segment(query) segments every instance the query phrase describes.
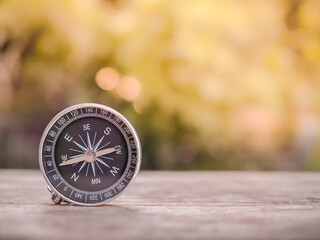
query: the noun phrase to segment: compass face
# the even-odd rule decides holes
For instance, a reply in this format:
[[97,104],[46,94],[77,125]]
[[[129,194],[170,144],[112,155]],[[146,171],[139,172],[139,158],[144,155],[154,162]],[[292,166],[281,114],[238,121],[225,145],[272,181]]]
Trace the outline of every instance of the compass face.
[[42,137],[39,150],[39,156],[40,166],[46,180],[53,191],[64,200],[81,205],[97,205],[102,204],[115,198],[133,181],[139,169],[140,165],[141,151],[139,139],[133,127],[121,114],[110,108],[99,104],[88,103],[76,105],[68,108],[59,113],[48,125]]

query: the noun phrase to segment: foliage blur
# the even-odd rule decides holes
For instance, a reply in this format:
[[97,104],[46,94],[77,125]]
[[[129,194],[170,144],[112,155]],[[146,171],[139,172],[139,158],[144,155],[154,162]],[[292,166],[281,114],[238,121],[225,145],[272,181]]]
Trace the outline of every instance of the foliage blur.
[[246,0],[242,1],[232,0],[136,0],[132,1],[82,0],[1,0],[0,8],[0,168],[38,168],[37,151],[42,131],[53,116],[65,107],[82,102],[97,102],[113,107],[125,115],[135,126],[143,143],[143,169],[234,169],[291,170],[320,170],[320,4],[319,0]]

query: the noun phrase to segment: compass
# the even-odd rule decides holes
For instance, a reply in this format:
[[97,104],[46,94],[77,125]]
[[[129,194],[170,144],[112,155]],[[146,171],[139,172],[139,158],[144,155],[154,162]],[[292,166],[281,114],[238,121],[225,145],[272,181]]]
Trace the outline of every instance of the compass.
[[72,106],[60,112],[50,121],[43,134],[40,142],[39,151],[39,164],[44,177],[48,185],[48,189],[52,194],[52,199],[55,203],[59,204],[63,201],[76,204],[89,206],[94,205],[100,205],[110,201],[118,197],[134,180],[140,168],[141,156],[141,148],[139,139],[137,134],[133,127],[127,119],[118,112],[111,108],[100,104],[92,103],[85,103]]

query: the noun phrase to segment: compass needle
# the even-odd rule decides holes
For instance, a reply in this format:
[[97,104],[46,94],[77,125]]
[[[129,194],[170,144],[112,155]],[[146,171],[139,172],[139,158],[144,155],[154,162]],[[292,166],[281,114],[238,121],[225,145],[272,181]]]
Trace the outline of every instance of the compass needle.
[[126,118],[116,111],[104,105],[91,103],[85,103],[72,106],[62,111],[55,116],[48,125],[44,132],[40,142],[39,151],[39,161],[41,170],[51,190],[53,201],[58,204],[64,201],[80,205],[89,206],[100,205],[113,200],[119,196],[130,184],[135,178],[140,167],[141,151],[140,144],[138,136],[133,127]]
[[72,164],[77,163],[83,161],[92,162],[94,161],[96,157],[96,153],[91,150],[87,150],[89,151],[86,151],[83,155],[72,157],[70,159],[59,164],[59,166],[63,166]]
[[59,166],[63,166],[72,164],[80,162],[85,160],[84,156],[79,156],[81,157],[72,158],[66,161],[59,164]]
[[101,150],[97,152],[96,153],[96,157],[97,157],[108,154],[112,153],[116,151],[115,147],[111,148],[109,148],[102,150]]

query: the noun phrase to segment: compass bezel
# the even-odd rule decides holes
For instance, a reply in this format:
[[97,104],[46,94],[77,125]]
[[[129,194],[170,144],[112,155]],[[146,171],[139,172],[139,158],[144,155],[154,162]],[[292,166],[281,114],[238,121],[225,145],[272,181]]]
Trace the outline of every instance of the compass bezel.
[[[135,179],[140,169],[141,161],[141,146],[139,138],[132,124],[121,114],[115,110],[105,105],[94,103],[81,103],[68,107],[60,112],[49,122],[44,131],[41,138],[39,148],[39,163],[42,174],[50,189],[58,196],[65,201],[78,205],[89,206],[93,206],[102,205],[112,201],[122,195],[125,190],[130,186]],[[49,179],[50,176],[44,165],[47,161],[44,156],[44,149],[49,132],[55,125],[60,118],[75,110],[84,109],[88,108],[93,108],[96,112],[88,113],[82,113],[77,119],[88,117],[96,117],[103,118],[104,115],[107,122],[108,121],[118,128],[123,135],[127,144],[128,150],[128,154],[127,165],[124,171],[116,183],[101,191],[96,192],[100,193],[99,200],[92,202],[87,202],[87,196],[91,194],[71,186],[76,189],[76,193],[81,193],[86,194],[86,203],[71,198],[73,191],[69,197],[61,193],[57,188]],[[65,127],[69,126],[78,117],[75,117],[70,120],[70,119],[59,129],[59,133],[61,133]],[[133,150],[128,137],[129,132],[132,137],[134,142],[134,152]],[[55,165],[54,156],[54,143],[52,140],[52,164]],[[113,193],[111,197],[106,197],[101,195],[106,193],[113,190]],[[65,185],[69,185],[60,174],[59,178]],[[119,127],[121,122],[126,128],[125,130],[120,128]],[[56,166],[54,166],[55,171],[52,172],[59,174],[59,172]],[[113,117],[114,121],[118,121],[119,125],[112,121],[111,117]],[[57,136],[58,139],[63,136]],[[99,109],[101,113],[97,113]],[[101,114],[103,110],[105,114]],[[131,158],[135,155],[135,159]],[[90,195],[96,195],[94,193]]]

